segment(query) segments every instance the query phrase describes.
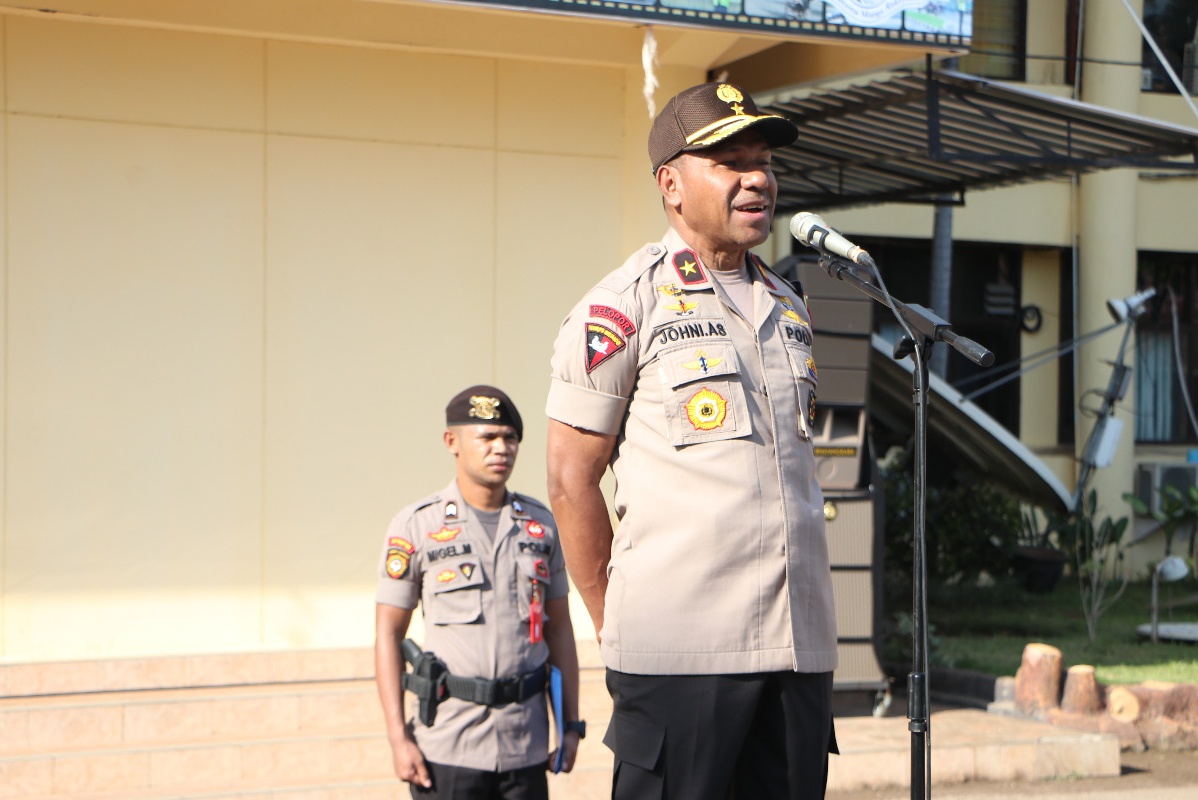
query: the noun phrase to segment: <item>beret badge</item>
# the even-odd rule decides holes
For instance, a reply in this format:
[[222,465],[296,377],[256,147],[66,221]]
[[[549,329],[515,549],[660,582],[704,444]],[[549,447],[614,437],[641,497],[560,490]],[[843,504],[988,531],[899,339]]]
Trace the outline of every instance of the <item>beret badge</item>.
[[502,415],[499,409],[500,399],[495,397],[491,397],[475,395],[469,398],[471,408],[468,413],[470,417],[488,421],[500,419]]

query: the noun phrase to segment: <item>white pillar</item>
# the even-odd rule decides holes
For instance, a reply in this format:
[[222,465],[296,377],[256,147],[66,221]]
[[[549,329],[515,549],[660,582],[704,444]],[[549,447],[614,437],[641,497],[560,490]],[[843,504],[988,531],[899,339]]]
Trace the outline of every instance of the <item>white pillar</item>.
[[[1112,169],[1083,177],[1080,185],[1079,224],[1078,331],[1083,335],[1113,322],[1105,306],[1108,299],[1129,296],[1135,289],[1137,244],[1136,239],[1137,172],[1133,169]],[[1121,0],[1085,2],[1083,58],[1098,60],[1084,62],[1082,100],[1116,110],[1135,112],[1138,106],[1140,71],[1141,42],[1139,31]],[[1131,512],[1121,496],[1133,486],[1134,392],[1129,390],[1115,414],[1125,425],[1111,466],[1094,472],[1089,487],[1097,491],[1099,518],[1109,515],[1116,518]],[[1089,389],[1105,390],[1110,379],[1111,365],[1120,344],[1121,332],[1115,331],[1079,349],[1075,399]],[[1078,416],[1075,428],[1078,457],[1094,423],[1094,418]],[[1090,397],[1086,405],[1097,408],[1101,399]],[[1140,14],[1142,0],[1130,0],[1133,8]],[[1129,344],[1128,364],[1135,349]]]

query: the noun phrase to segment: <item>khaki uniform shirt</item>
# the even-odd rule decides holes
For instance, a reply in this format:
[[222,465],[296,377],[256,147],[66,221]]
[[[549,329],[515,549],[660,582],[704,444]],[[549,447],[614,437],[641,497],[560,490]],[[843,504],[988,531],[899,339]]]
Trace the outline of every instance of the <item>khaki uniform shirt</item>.
[[[401,510],[390,524],[379,569],[376,602],[408,609],[421,605],[426,623],[424,649],[435,653],[455,676],[491,679],[517,677],[544,665],[549,655],[545,641],[530,642],[530,604],[534,582],[539,582],[545,601],[567,595],[568,586],[554,521],[548,509],[535,499],[509,492],[492,542],[463,500],[455,481],[442,491]],[[542,764],[550,751],[545,693],[524,701],[494,708],[454,698],[441,702],[431,728],[416,720],[412,724],[418,746],[428,761],[488,771],[506,771]],[[409,694],[409,709],[414,715],[416,699]]]
[[612,546],[602,639],[603,662],[614,670],[637,674],[721,674],[793,670],[824,673],[837,667],[836,636],[830,568],[810,434],[818,379],[807,307],[790,286],[750,255],[754,302],[753,320],[744,320],[679,235],[671,229],[662,242],[645,246],[591,290],[566,318],[555,345],[547,415],[577,428],[618,436],[611,466],[616,477],[615,510],[619,520]]

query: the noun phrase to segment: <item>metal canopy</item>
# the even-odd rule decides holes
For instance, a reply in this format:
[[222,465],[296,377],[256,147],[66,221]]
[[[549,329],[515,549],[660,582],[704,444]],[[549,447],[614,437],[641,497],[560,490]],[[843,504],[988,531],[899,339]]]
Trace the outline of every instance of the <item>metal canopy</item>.
[[966,189],[990,188],[1118,167],[1181,170],[1198,170],[1198,131],[954,72],[900,73],[864,85],[817,93],[788,92],[761,98],[761,110],[787,117],[800,127],[797,143],[774,151],[774,166],[779,186],[778,213],[894,202],[942,202],[946,194],[960,204]]

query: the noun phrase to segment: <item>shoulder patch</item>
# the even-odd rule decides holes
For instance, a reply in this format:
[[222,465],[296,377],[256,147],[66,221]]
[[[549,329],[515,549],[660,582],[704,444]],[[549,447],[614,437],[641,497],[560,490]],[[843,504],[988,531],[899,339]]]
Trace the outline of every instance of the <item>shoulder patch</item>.
[[622,336],[603,324],[586,322],[585,352],[584,356],[587,374],[591,372],[598,366],[625,348],[627,342]]

